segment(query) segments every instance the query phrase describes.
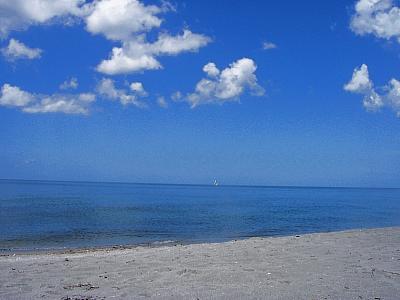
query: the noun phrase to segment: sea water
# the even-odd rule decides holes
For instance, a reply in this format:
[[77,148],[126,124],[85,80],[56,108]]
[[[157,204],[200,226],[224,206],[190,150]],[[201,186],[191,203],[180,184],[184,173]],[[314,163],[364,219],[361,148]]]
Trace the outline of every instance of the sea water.
[[0,251],[94,247],[121,245],[133,245],[174,241],[186,243],[223,241],[240,238],[278,236],[352,229],[396,226],[400,226],[400,189],[347,188],[219,186],[106,183],[0,180]]

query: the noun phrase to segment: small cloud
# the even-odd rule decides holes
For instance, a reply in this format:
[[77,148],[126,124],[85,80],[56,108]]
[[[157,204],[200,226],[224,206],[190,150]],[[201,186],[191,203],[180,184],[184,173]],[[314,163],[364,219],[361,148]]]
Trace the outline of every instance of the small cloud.
[[148,95],[148,94],[145,90],[142,83],[140,82],[132,82],[130,85],[130,90],[137,94],[144,97]]
[[363,93],[369,91],[373,88],[373,84],[369,77],[368,66],[364,64],[359,68],[354,69],[353,73],[352,78],[344,87],[345,90],[350,92],[357,93]]
[[40,58],[42,53],[42,50],[38,48],[31,48],[27,46],[21,42],[15,39],[10,39],[8,46],[0,50],[5,58],[10,61],[13,61],[21,59],[27,59],[31,60]]
[[12,86],[9,84],[4,84],[1,90],[0,105],[4,106],[15,107],[24,107],[33,102],[34,102],[35,98],[33,95],[20,89],[20,88],[16,86]]
[[77,89],[78,85],[79,85],[78,82],[77,78],[73,77],[72,78],[63,82],[59,87],[62,90],[73,89]]
[[257,67],[254,61],[248,58],[242,58],[232,63],[226,68],[220,71],[214,63],[208,63],[203,67],[203,71],[206,73],[207,77],[200,80],[195,87],[195,91],[187,96],[187,101],[191,104],[192,108],[202,104],[208,104],[212,103],[217,104],[222,104],[229,101],[238,101],[240,96],[248,89],[252,95],[260,96],[264,94],[264,89],[258,84],[256,75],[255,74]]
[[170,1],[162,0],[161,1],[161,8],[163,12],[169,12],[169,11],[173,12],[177,12],[177,8],[175,4],[171,3]]
[[37,160],[35,159],[26,159],[23,161],[25,165],[31,165],[37,162]]
[[[100,81],[97,87],[97,92],[103,97],[112,100],[118,100],[123,106],[131,104],[136,106],[142,108],[146,107],[146,104],[140,101],[137,94],[133,93],[130,93],[124,89],[116,88],[114,81],[110,79],[104,78]],[[134,84],[134,88],[138,88],[138,85]]]
[[162,108],[168,108],[168,104],[164,97],[162,96],[161,96],[157,98],[157,104]]
[[269,42],[264,42],[263,45],[263,49],[265,50],[269,50],[276,49],[278,47],[275,43]]
[[174,92],[171,96],[171,99],[176,102],[182,99],[182,93],[179,91]]

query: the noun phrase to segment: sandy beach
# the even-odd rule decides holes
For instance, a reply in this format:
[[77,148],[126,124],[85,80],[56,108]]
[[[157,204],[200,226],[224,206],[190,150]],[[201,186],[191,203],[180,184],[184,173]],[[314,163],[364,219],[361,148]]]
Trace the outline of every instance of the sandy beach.
[[0,256],[0,299],[119,299],[123,298],[202,299],[390,299],[400,299],[400,228],[381,228],[383,229],[357,230],[332,233],[321,233],[287,237],[267,238],[257,238],[219,243],[211,243],[154,247],[135,247],[127,249],[107,249],[84,251],[78,251],[74,253],[47,253],[7,255]]

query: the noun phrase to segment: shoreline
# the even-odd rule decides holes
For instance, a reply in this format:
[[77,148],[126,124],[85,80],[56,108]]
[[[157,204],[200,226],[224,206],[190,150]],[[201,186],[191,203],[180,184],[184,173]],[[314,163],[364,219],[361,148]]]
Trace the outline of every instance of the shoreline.
[[116,298],[120,299],[141,298],[170,299],[253,299],[257,298],[282,299],[397,299],[400,294],[400,226],[387,228],[367,229],[325,233],[317,233],[283,237],[255,238],[218,243],[209,243],[152,247],[137,246],[132,248],[116,249],[111,248],[71,253],[54,253],[4,256],[0,257],[0,299],[103,299]]
[[205,240],[179,241],[158,241],[146,243],[134,244],[127,244],[125,245],[121,244],[101,246],[76,247],[54,248],[17,249],[13,248],[9,250],[5,249],[0,250],[0,257],[19,256],[46,255],[58,254],[60,255],[85,253],[100,252],[108,252],[116,250],[130,250],[138,248],[152,249],[153,248],[167,247],[210,244],[219,244],[256,239],[269,239],[291,237],[296,237],[296,238],[309,235],[321,234],[344,233],[358,232],[370,230],[391,229],[400,229],[400,226],[390,226],[388,227],[366,228],[359,228],[347,229],[336,231],[327,231],[304,233],[285,235],[261,236],[253,236],[229,238],[218,240],[218,239],[209,241]]

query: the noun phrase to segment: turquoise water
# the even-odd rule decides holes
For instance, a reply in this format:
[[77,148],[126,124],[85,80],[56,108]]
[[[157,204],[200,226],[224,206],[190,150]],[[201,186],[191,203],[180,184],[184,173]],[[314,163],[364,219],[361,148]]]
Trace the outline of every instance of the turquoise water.
[[89,247],[140,244],[169,241],[177,241],[186,243],[206,241],[218,241],[257,236],[275,236],[360,228],[367,228],[391,226],[400,226],[400,189],[316,188],[223,186],[173,185],[64,182],[0,180],[0,251]]

